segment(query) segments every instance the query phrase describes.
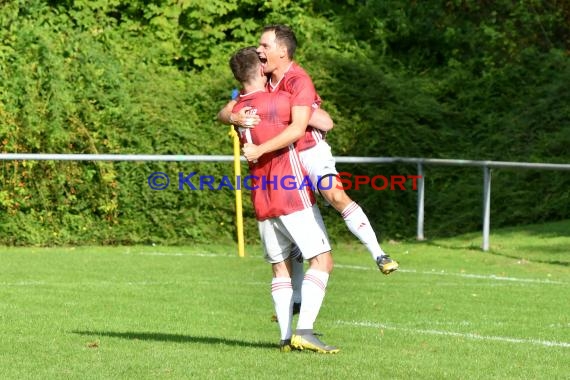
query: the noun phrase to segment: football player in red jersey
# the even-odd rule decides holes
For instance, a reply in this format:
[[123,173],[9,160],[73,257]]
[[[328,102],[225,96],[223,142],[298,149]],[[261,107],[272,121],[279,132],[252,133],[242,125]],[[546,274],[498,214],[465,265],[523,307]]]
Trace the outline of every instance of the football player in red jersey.
[[[341,214],[348,228],[366,247],[382,273],[389,274],[398,269],[398,263],[390,258],[382,249],[368,218],[360,206],[347,195],[339,179],[331,149],[324,137],[324,132],[332,128],[332,121],[326,112],[319,108],[321,100],[314,89],[313,82],[307,73],[292,60],[298,43],[292,30],[284,25],[272,25],[264,27],[257,50],[264,67],[264,73],[270,76],[267,87],[270,92],[279,90],[291,93],[292,123],[277,136],[261,144],[244,144],[244,156],[251,161],[259,159],[262,155],[296,142],[302,163],[314,184],[318,184],[319,193]],[[248,119],[244,113],[232,113],[233,102],[229,102],[218,114],[218,119],[223,122],[245,127],[245,120],[249,120],[254,127],[259,120],[255,117]]]
[[[329,276],[333,268],[333,261],[327,233],[310,186],[302,186],[306,175],[293,143],[265,154],[249,164],[252,181],[250,188],[266,260],[272,264],[273,273],[272,286],[272,295],[281,332],[280,349],[289,352],[292,348],[309,350],[325,353],[337,353],[339,349],[325,344],[314,335],[313,326],[322,305]],[[290,94],[282,91],[268,92],[265,87],[267,80],[255,47],[241,49],[230,60],[230,66],[235,77],[242,85],[243,89],[232,112],[246,108],[249,116],[258,116],[259,122],[254,129],[237,128],[242,146],[247,143],[262,144],[288,128],[292,122]],[[295,333],[293,335],[291,324],[292,318],[293,292],[291,278],[291,263],[290,256],[294,246],[298,247],[309,264],[302,283],[301,291],[303,300]],[[286,184],[284,178],[289,180]]]

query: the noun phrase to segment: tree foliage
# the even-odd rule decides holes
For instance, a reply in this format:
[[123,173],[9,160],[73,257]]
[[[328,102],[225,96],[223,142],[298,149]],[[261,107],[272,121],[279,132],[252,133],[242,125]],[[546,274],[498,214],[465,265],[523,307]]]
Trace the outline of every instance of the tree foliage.
[[[0,144],[2,152],[185,154],[231,154],[231,141],[215,117],[235,85],[227,64],[230,54],[243,46],[256,44],[262,25],[283,22],[293,27],[300,42],[297,59],[310,73],[336,125],[329,138],[335,155],[368,156],[394,156],[547,162],[569,162],[570,124],[570,6],[566,1],[454,0],[405,1],[179,0],[128,1],[120,0],[16,0],[0,7]],[[150,191],[145,179],[154,171],[210,174],[219,178],[232,173],[230,164],[1,161],[0,240],[4,244],[181,243],[233,239],[233,195],[232,191]],[[569,180],[566,173],[495,170],[493,177],[493,224],[497,226],[569,217]],[[480,228],[482,173],[474,170],[429,167],[426,171],[427,194],[426,209],[428,236],[450,234]],[[411,237],[415,232],[416,192],[379,192],[368,189],[349,194],[363,206],[383,237]],[[339,165],[339,169],[358,174],[415,174],[415,168],[406,165],[380,166]],[[333,237],[346,237],[345,228],[332,208],[322,209]],[[258,239],[250,203],[245,197],[248,240]]]

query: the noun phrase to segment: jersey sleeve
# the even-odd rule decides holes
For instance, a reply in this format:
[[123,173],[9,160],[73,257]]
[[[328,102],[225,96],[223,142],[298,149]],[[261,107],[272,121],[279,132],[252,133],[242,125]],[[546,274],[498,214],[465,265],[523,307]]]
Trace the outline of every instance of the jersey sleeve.
[[290,101],[291,106],[306,106],[312,108],[314,103],[317,98],[317,94],[314,86],[311,80],[308,76],[296,76],[291,78],[289,83],[291,96]]

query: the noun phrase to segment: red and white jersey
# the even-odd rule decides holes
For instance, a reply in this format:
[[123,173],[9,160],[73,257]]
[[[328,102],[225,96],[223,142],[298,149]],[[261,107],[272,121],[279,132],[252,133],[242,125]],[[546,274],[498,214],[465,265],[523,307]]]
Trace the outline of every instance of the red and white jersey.
[[[278,82],[274,84],[268,81],[267,85],[268,91],[272,92],[279,91],[284,91],[291,94],[290,106],[307,106],[313,109],[320,108],[321,100],[316,92],[314,85],[309,75],[296,63],[292,62],[289,68]],[[325,137],[325,133],[308,125],[304,136],[296,142],[296,148],[300,151],[310,148],[314,146]]]
[[[298,153],[293,145],[289,146],[261,156],[255,163],[249,162],[251,181],[247,181],[247,187],[251,188],[252,201],[255,209],[256,217],[259,221],[290,214],[310,207],[316,202],[310,186],[302,186],[308,176],[299,159]],[[244,107],[253,107],[249,112],[256,114],[260,117],[260,123],[252,129],[237,128],[241,144],[248,142],[258,145],[276,136],[289,125],[291,120],[290,103],[290,94],[280,91],[272,93],[261,90],[252,93],[241,95],[232,111],[234,114]]]

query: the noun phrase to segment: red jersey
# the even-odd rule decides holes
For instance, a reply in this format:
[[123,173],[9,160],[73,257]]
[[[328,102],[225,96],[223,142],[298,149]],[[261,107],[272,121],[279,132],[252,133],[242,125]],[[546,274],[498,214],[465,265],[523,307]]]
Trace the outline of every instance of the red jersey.
[[[249,162],[251,181],[247,181],[247,185],[251,190],[252,201],[255,209],[256,217],[259,221],[290,214],[310,207],[316,202],[310,186],[307,186],[307,175],[300,162],[298,154],[293,145],[262,155],[255,163]],[[238,128],[241,144],[248,142],[258,145],[276,136],[289,125],[291,120],[290,103],[290,94],[280,91],[271,93],[262,90],[242,95],[231,112],[235,113],[244,107],[253,107],[249,112],[256,114],[260,117],[260,122],[254,129]]]
[[[269,92],[280,91],[284,91],[291,94],[290,106],[307,106],[313,109],[320,108],[321,100],[316,91],[313,83],[309,75],[296,63],[292,62],[291,65],[282,78],[275,84],[268,82],[267,87]],[[325,132],[319,130],[308,125],[304,136],[296,142],[296,148],[300,151],[310,148],[314,146],[325,137]]]

